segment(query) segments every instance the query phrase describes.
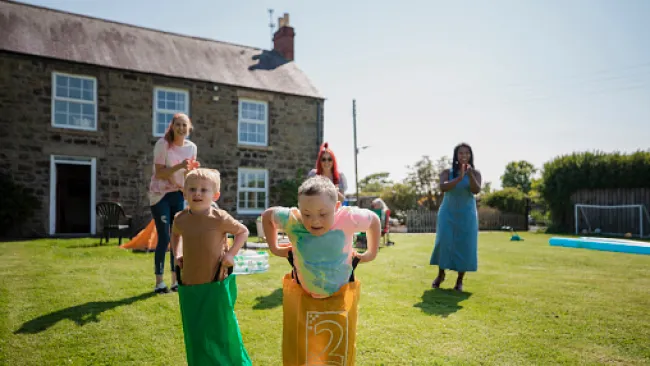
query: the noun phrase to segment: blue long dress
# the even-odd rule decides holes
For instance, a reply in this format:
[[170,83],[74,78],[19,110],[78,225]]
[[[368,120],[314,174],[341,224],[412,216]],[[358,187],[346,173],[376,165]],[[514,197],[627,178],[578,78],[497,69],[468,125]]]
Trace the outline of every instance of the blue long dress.
[[470,190],[470,175],[466,175],[452,190],[446,192],[438,212],[435,245],[430,260],[430,265],[437,265],[441,269],[460,272],[477,271],[478,217],[475,196]]

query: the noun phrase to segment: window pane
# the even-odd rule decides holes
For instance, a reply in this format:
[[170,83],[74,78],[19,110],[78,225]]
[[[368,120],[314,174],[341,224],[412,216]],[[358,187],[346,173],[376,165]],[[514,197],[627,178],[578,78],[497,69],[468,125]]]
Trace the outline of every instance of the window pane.
[[239,187],[244,188],[246,188],[246,181],[247,183],[246,177],[246,173],[242,172],[241,172],[239,174]]
[[84,116],[73,116],[76,120],[76,125],[86,128],[90,128],[94,127],[94,118],[83,115]]
[[82,88],[86,91],[94,91],[94,81],[85,79],[82,84],[83,84]]
[[81,114],[81,104],[79,103],[72,102],[68,102],[68,110],[70,114]]
[[256,201],[256,193],[254,192],[247,192],[246,196],[247,198],[247,208],[257,208],[255,207]]
[[257,176],[257,188],[264,188],[265,186],[265,173],[258,173]]
[[56,96],[59,97],[68,97],[68,90],[66,86],[61,86],[59,83],[56,88]]
[[80,126],[80,116],[76,115],[69,115],[68,118],[68,124],[72,126]]
[[81,89],[82,85],[82,79],[74,77],[70,77],[72,78],[69,78],[69,84],[70,88],[72,88]]
[[178,93],[177,96],[177,107],[179,112],[184,112],[186,108],[186,99],[184,94]]
[[74,88],[70,87],[68,93],[69,91],[69,96],[70,98],[81,99],[81,89],[79,88]]
[[94,92],[91,90],[84,89],[83,92],[82,99],[86,100],[87,101],[94,101]]
[[266,203],[265,198],[266,200],[266,194],[263,192],[258,192],[257,199],[258,197],[257,203],[257,207],[260,208],[264,208],[266,207]]
[[254,188],[256,187],[256,177],[255,173],[250,173],[248,174],[247,175],[247,187]]
[[56,113],[55,116],[55,125],[59,126],[62,125],[67,125],[67,114],[65,113]]
[[246,192],[239,192],[239,198],[238,207],[241,208],[246,208]]
[[85,114],[90,115],[94,115],[95,107],[95,105],[93,104],[83,104],[82,107],[82,113]]
[[68,103],[64,101],[55,101],[55,113],[62,113],[66,114],[68,109]]
[[157,114],[156,112],[156,123],[158,124],[165,125],[166,123],[166,115],[167,114],[158,112]]
[[68,76],[58,75],[56,77],[56,82],[57,86],[67,88],[68,84]]

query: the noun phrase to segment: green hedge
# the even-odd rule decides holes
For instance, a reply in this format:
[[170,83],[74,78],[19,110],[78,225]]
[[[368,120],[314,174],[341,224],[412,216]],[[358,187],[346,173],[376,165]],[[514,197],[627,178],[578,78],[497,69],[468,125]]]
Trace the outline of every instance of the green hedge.
[[0,205],[0,237],[8,237],[12,235],[20,235],[22,226],[26,221],[32,219],[35,212],[41,207],[41,203],[32,191],[14,182],[8,174],[0,173],[0,196],[3,199]]
[[583,189],[639,188],[650,187],[650,151],[638,151],[631,154],[595,152],[587,152],[575,153],[558,157],[543,166],[542,183],[539,189],[541,195],[548,205],[552,222],[561,231],[569,230],[570,215],[573,205],[570,198],[573,193]]
[[517,188],[506,188],[486,194],[481,197],[481,204],[485,206],[491,207],[505,213],[526,214],[527,195]]

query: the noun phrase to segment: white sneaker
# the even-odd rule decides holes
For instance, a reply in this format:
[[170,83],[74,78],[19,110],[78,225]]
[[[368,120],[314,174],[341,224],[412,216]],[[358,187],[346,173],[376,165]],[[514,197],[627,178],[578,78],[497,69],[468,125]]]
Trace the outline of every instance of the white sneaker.
[[157,285],[155,286],[154,291],[156,293],[169,293],[170,290],[169,289],[164,282],[161,282]]

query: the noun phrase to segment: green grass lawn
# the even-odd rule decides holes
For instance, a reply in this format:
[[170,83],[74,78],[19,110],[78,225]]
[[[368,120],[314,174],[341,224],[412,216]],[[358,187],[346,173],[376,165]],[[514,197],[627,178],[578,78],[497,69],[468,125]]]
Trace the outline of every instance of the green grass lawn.
[[[424,234],[391,235],[397,245],[381,250],[376,261],[359,266],[358,276],[362,283],[357,340],[357,365],[488,364],[650,364],[650,256],[603,252],[548,246],[548,235],[523,234],[524,242],[510,242],[508,234],[496,232],[480,234],[478,273],[468,273],[463,294],[451,291],[456,276],[450,273],[441,290],[429,289],[437,268],[427,265],[435,236]],[[77,239],[0,243],[0,365],[181,365],[186,362],[177,294],[153,295],[153,254],[134,253],[111,246],[95,247],[96,239]],[[281,365],[281,276],[290,269],[285,260],[272,258],[269,273],[237,277],[240,294],[236,309],[247,349],[255,365]]]

